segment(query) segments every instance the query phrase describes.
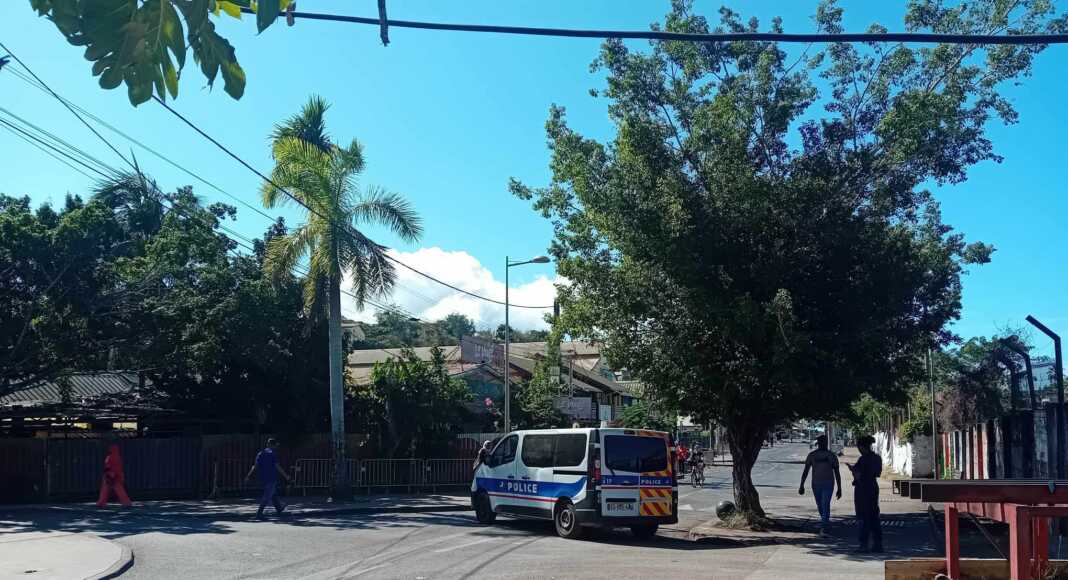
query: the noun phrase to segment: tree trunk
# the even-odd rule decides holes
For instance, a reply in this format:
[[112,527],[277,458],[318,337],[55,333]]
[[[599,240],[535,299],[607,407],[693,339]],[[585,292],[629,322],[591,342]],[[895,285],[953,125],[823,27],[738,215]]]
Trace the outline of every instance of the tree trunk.
[[329,376],[331,431],[333,454],[334,473],[331,497],[334,501],[345,501],[352,498],[352,491],[348,481],[348,477],[345,448],[345,422],[342,344],[340,289],[340,276],[329,276],[329,319],[328,323],[329,339]]
[[741,420],[734,424],[728,424],[726,436],[732,456],[732,472],[735,503],[739,513],[743,515],[749,523],[754,523],[766,517],[760,502],[759,494],[752,479],[752,469],[759,454],[766,436],[765,429],[755,428],[751,421]]

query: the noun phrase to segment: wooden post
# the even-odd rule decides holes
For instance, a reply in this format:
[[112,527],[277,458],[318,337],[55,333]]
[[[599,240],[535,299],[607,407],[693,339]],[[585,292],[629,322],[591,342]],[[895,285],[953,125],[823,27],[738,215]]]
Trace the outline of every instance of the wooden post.
[[1034,546],[1034,557],[1033,578],[1044,578],[1049,562],[1049,527],[1052,520],[1049,518],[1035,517],[1031,518],[1033,530]]
[[1010,572],[1010,580],[1031,580],[1032,531],[1030,524],[1030,517],[1026,507],[1011,503],[1004,505],[1010,529],[1010,552],[1009,556]]
[[945,528],[945,551],[947,576],[952,580],[961,580],[959,545],[959,511],[955,504],[947,503],[944,510]]

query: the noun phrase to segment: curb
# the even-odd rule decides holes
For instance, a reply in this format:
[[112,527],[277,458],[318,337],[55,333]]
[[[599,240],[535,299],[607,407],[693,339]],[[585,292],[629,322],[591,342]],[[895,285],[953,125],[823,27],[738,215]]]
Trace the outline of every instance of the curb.
[[134,555],[132,549],[124,544],[110,540],[103,540],[115,543],[122,549],[120,558],[107,569],[99,574],[87,578],[84,580],[109,580],[118,577],[127,571],[134,563]]

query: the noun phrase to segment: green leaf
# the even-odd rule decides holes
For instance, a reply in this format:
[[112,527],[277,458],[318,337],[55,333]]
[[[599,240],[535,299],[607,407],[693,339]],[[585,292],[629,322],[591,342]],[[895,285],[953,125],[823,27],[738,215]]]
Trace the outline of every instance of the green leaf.
[[176,98],[178,94],[178,81],[179,77],[177,71],[168,57],[164,62],[164,68],[163,70],[166,87],[173,98]]
[[230,16],[237,19],[241,19],[242,17],[241,7],[235,3],[224,0],[217,0],[216,5],[216,14],[218,14],[220,10]]
[[222,69],[224,81],[224,89],[229,95],[235,99],[240,99],[243,95],[246,83],[246,77],[244,71],[236,60],[222,65]]
[[257,27],[259,32],[263,31],[273,24],[281,11],[280,0],[259,0],[256,13],[257,17]]
[[186,50],[183,27],[180,19],[172,3],[165,0],[161,7],[162,12],[161,23],[161,35],[164,40],[166,45],[174,55],[178,63],[178,68],[184,68]]
[[123,80],[123,74],[122,69],[117,66],[112,64],[102,75],[99,81],[100,86],[105,89],[111,90],[119,86]]

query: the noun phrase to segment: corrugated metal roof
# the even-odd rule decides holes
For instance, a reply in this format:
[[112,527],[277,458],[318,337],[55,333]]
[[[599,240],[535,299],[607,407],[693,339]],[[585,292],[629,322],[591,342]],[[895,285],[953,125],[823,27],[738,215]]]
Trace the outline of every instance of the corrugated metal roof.
[[91,373],[75,374],[41,384],[0,398],[0,406],[30,406],[44,404],[57,404],[63,401],[63,385],[64,381],[70,386],[70,401],[76,402],[101,396],[129,393],[138,387],[138,378],[136,374],[108,372],[104,373]]

